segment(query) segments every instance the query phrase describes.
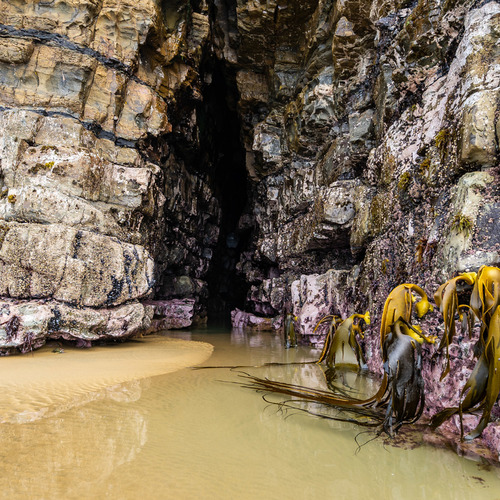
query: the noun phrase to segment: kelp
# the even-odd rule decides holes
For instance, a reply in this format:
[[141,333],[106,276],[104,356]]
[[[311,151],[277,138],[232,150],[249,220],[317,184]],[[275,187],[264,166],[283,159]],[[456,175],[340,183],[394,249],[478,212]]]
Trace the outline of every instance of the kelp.
[[470,299],[470,307],[481,322],[478,356],[484,348],[488,335],[488,329],[491,319],[493,313],[500,304],[500,271],[499,267],[483,266],[478,270],[476,281]]
[[295,323],[296,317],[291,313],[286,313],[284,320],[284,344],[286,348],[297,347],[297,337],[295,329]]
[[313,331],[313,335],[317,331],[320,326],[325,323],[330,322],[328,331],[325,339],[323,348],[317,363],[324,361],[331,348],[332,340],[336,330],[337,326],[342,322],[342,318],[336,315],[327,315],[322,318],[319,321],[316,325]]
[[[335,367],[344,365],[346,344],[353,350],[360,368],[366,364],[357,336],[363,337],[363,321],[369,325],[369,315],[355,314],[344,320],[335,315],[328,315],[322,318],[315,327],[314,332],[322,325],[329,324],[323,351],[316,363],[326,362],[325,376],[329,390],[316,389],[262,378],[247,374],[244,386],[268,393],[275,393],[289,396],[294,399],[279,404],[308,412],[326,418],[375,427],[391,436],[404,424],[416,422],[422,414],[425,402],[424,383],[422,375],[422,343],[436,343],[437,335],[424,335],[419,326],[412,324],[413,312],[420,318],[433,309],[423,289],[417,285],[405,283],[394,288],[385,300],[380,329],[380,344],[384,373],[377,392],[368,398],[356,397],[346,384],[340,387]],[[434,299],[443,317],[444,331],[436,352],[446,351],[446,362],[440,377],[441,382],[450,372],[450,360],[449,347],[456,334],[456,322],[458,318],[471,337],[475,317],[480,320],[480,333],[475,352],[477,362],[461,392],[459,406],[442,409],[432,417],[430,425],[435,429],[455,414],[459,414],[463,433],[462,413],[477,411],[483,411],[479,423],[464,439],[473,439],[481,435],[490,420],[492,408],[500,393],[500,267],[482,266],[477,273],[463,273],[443,283],[434,294]],[[325,412],[298,407],[303,402],[326,406]],[[336,410],[341,413],[331,416],[330,409]],[[293,316],[289,315],[288,319],[293,323]]]
[[345,364],[345,350],[348,345],[355,355],[359,369],[366,369],[366,361],[362,349],[357,340],[356,336],[364,337],[362,322],[369,326],[370,322],[370,316],[368,310],[364,315],[360,314],[354,314],[342,321],[338,316],[330,315],[323,318],[319,321],[314,330],[315,331],[325,318],[331,318],[329,330],[327,334],[322,352],[319,358],[318,363],[325,361],[328,366],[333,367],[339,364]]
[[500,392],[500,269],[496,267],[482,266],[478,271],[470,301],[470,307],[481,323],[477,353],[478,359],[474,368],[461,393],[461,401],[458,407],[445,408],[433,416],[430,425],[435,429],[456,413],[460,414],[461,430],[461,438],[463,438],[463,432],[462,413],[482,409],[482,415],[477,427],[467,435],[464,439],[473,439],[480,436],[488,423],[491,415],[492,408]]
[[[296,398],[300,401],[307,401],[326,405],[353,415],[357,418],[369,415],[373,422],[379,422],[380,432],[384,431],[391,436],[398,430],[403,423],[416,421],[422,414],[424,403],[424,384],[421,372],[422,361],[420,344],[424,342],[435,342],[436,336],[427,337],[420,330],[410,324],[415,299],[412,292],[416,292],[421,297],[416,306],[417,313],[420,318],[432,309],[424,291],[416,285],[406,284],[396,287],[389,295],[384,306],[380,335],[382,355],[384,366],[384,375],[378,391],[367,399],[351,397],[337,391],[328,391],[260,378],[246,373],[247,382],[244,386],[268,393],[278,393]],[[329,346],[320,357],[320,361],[327,358],[327,353],[333,349],[335,336],[340,328],[337,317],[330,315],[327,319],[323,318],[319,323],[330,321],[329,339],[324,343]],[[350,336],[357,333],[357,329],[353,327],[355,317],[350,317],[345,326],[345,331],[338,338],[345,344]]]
[[[473,439],[480,436],[489,422],[492,408],[497,399],[500,392],[500,305],[495,311],[490,321],[488,338],[484,349],[462,391],[461,395],[463,399],[458,407],[445,408],[433,417],[430,424],[433,429],[437,428],[454,414],[459,413],[461,417],[464,412],[470,412],[481,409],[483,410],[482,416],[476,428],[467,435],[464,439]],[[463,439],[463,430],[462,417],[461,422],[461,436]]]
[[463,273],[445,282],[440,286],[434,295],[434,301],[439,308],[442,314],[444,323],[444,332],[440,343],[437,350],[439,353],[446,347],[446,363],[440,377],[440,382],[447,376],[450,370],[449,345],[450,345],[456,332],[455,316],[458,314],[460,321],[465,322],[468,328],[469,336],[471,336],[474,317],[468,304],[461,304],[459,298],[457,291],[457,287],[464,283],[471,289],[475,282],[476,278],[476,273]]
[[391,325],[391,333],[387,335],[385,340],[387,356],[387,360],[384,364],[384,370],[387,376],[389,392],[386,414],[383,425],[386,433],[391,436],[405,423],[412,423],[418,420],[422,414],[425,402],[424,387],[424,381],[422,375],[422,361],[421,344],[410,335],[413,328],[400,318]]
[[[410,326],[413,310],[413,305],[416,301],[417,318],[421,318],[433,309],[424,290],[416,284],[400,284],[392,290],[385,301],[382,317],[380,332],[380,342],[382,353],[382,360],[384,364],[388,361],[387,349],[391,342],[386,340],[392,331],[393,326],[396,322],[400,321],[409,326],[404,333],[414,339],[420,344],[424,342],[431,343],[435,343],[437,336],[425,336],[419,327]],[[388,382],[387,373],[385,370],[383,379],[380,387],[376,394],[370,399],[366,401],[366,404],[374,403],[379,405],[386,397]],[[420,301],[417,302],[412,292],[416,292],[420,297]]]
[[[410,325],[413,309],[413,304],[416,302],[415,306],[418,318],[425,316],[428,312],[433,311],[433,306],[431,305],[425,292],[422,288],[414,284],[401,284],[393,289],[388,296],[385,303],[382,318],[380,333],[380,340],[382,348],[382,356],[384,363],[387,359],[384,345],[386,336],[391,332],[391,328],[394,323],[400,319]],[[427,336],[414,328],[409,330],[407,334],[419,342],[435,343],[438,337],[432,336]],[[421,299],[417,302],[412,292],[417,293]]]

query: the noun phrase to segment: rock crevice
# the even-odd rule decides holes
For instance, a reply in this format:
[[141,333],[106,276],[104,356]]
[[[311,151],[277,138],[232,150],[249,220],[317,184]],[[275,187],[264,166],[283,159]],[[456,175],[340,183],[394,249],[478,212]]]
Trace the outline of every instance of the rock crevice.
[[[151,310],[156,310],[155,325],[184,325],[231,314],[237,323],[278,327],[285,308],[298,316],[298,332],[312,344],[322,340],[311,331],[321,315],[371,312],[373,326],[378,324],[386,295],[401,282],[419,283],[431,297],[438,285],[459,272],[500,263],[500,236],[495,223],[498,218],[500,63],[498,47],[500,12],[499,2],[412,2],[308,0],[253,2],[242,0],[116,2],[112,0],[94,2],[66,0],[49,4],[9,2],[0,13],[0,292],[5,307],[20,307],[0,324],[1,350],[27,349],[53,334],[56,315],[33,337],[23,307],[65,308],[83,324],[87,315],[118,314],[128,306],[139,316],[118,328],[124,337],[151,326]],[[370,367],[379,368],[378,335],[367,335],[364,344]],[[441,334],[436,317],[426,325],[431,334]],[[464,361],[455,359],[457,370],[469,370]],[[61,329],[62,335],[77,339],[77,333]]]

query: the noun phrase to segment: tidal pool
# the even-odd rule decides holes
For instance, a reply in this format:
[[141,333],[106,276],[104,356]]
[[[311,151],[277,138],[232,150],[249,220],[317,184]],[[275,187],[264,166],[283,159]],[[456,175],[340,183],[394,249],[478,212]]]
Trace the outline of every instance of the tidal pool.
[[[355,438],[362,442],[371,438],[357,426],[320,419],[298,412],[282,413],[277,406],[266,404],[258,393],[240,387],[241,377],[227,368],[193,369],[186,366],[261,365],[270,362],[298,362],[317,358],[319,352],[305,347],[286,350],[282,348],[280,337],[266,333],[225,333],[192,331],[148,337],[132,343],[81,350],[64,347],[64,354],[52,353],[53,345],[31,355],[0,359],[1,400],[0,497],[12,499],[236,499],[310,499],[314,498],[371,499],[500,499],[500,476],[499,471],[459,457],[452,452],[425,446],[410,450],[384,445],[381,439],[371,441],[359,450]],[[315,386],[323,384],[321,371],[316,365],[296,364],[284,367],[248,368],[251,373]],[[360,377],[349,376],[349,385],[360,383]]]

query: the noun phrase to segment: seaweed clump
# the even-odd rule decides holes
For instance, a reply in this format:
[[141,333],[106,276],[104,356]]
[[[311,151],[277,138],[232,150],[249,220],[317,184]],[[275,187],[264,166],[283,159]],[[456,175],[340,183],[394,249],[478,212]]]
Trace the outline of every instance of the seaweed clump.
[[[434,344],[438,338],[433,335],[425,335],[419,325],[414,323],[414,311],[419,319],[434,309],[422,287],[412,284],[402,284],[392,290],[385,301],[380,328],[380,345],[384,373],[379,388],[370,398],[353,397],[348,387],[338,388],[327,379],[328,391],[265,379],[246,374],[247,382],[244,386],[255,390],[292,396],[294,404],[289,401],[279,404],[286,407],[293,407],[318,416],[378,429],[379,434],[383,432],[393,437],[403,424],[416,422],[422,414],[425,403],[424,380],[422,374],[422,343]],[[430,425],[434,430],[455,414],[460,415],[461,429],[461,439],[464,439],[462,414],[483,411],[479,423],[465,438],[470,440],[480,436],[490,421],[492,409],[500,393],[500,267],[482,266],[477,273],[469,272],[460,274],[442,284],[434,295],[434,299],[443,317],[444,332],[434,357],[446,349],[446,361],[440,377],[441,382],[450,372],[449,346],[456,335],[456,320],[462,321],[462,329],[467,329],[471,337],[476,317],[480,323],[480,333],[474,352],[477,361],[461,392],[459,405],[442,409],[433,416]],[[323,350],[317,363],[325,361],[331,373],[336,366],[344,364],[344,355],[347,345],[354,351],[360,369],[364,364],[364,357],[356,336],[363,337],[362,321],[369,325],[369,313],[364,315],[354,314],[345,320],[333,314],[323,317],[316,326],[314,332],[323,324],[329,325]],[[298,406],[301,402],[310,402],[338,410],[338,415],[320,413]]]
[[[389,295],[385,303],[380,333],[384,376],[379,388],[373,396],[365,399],[351,397],[342,391],[323,391],[246,375],[249,381],[245,386],[261,391],[290,395],[300,400],[320,403],[353,416],[325,417],[348,422],[354,422],[367,427],[378,427],[380,432],[384,432],[391,436],[405,423],[413,423],[421,416],[424,406],[424,383],[421,372],[422,361],[421,344],[425,341],[433,344],[437,338],[425,336],[419,327],[411,325],[414,302],[417,314],[420,318],[433,309],[425,293],[418,285],[404,284],[395,288]],[[357,314],[348,318],[345,329],[336,346],[334,328],[345,323],[332,315],[324,318],[319,322],[330,320],[331,325],[325,348],[319,360],[326,359],[329,351],[337,353],[339,347],[349,341],[349,337],[358,330],[359,325],[354,324]],[[414,293],[421,297],[419,301],[415,298]],[[369,321],[369,316],[365,315],[364,321]],[[336,353],[331,361],[336,361]]]
[[330,327],[324,345],[323,350],[319,358],[318,363],[325,361],[329,367],[334,367],[339,364],[344,364],[346,358],[345,354],[347,346],[352,350],[356,358],[359,369],[366,369],[366,361],[362,350],[357,340],[357,335],[364,339],[363,328],[363,324],[370,325],[370,316],[368,310],[364,315],[358,314],[354,314],[345,320],[343,320],[339,317],[334,315],[328,315],[321,319],[315,327],[314,331],[326,320],[330,320]]
[[401,176],[398,182],[398,189],[401,191],[405,191],[408,187],[411,181],[411,174],[408,172],[404,172]]
[[437,134],[434,139],[435,146],[439,152],[440,158],[443,163],[446,156],[449,142],[452,136],[450,129],[446,128],[442,128]]
[[[488,266],[482,266],[478,271],[470,299],[470,309],[481,322],[479,339],[475,351],[477,362],[461,393],[461,400],[458,407],[451,407],[443,409],[434,416],[431,421],[431,427],[435,429],[455,414],[459,413],[461,426],[461,438],[464,439],[462,416],[463,412],[472,412],[476,410],[482,410],[482,416],[477,426],[464,438],[469,440],[479,437],[489,422],[492,408],[500,392],[500,268]],[[450,329],[454,319],[451,315],[443,319]]]
[[471,218],[461,213],[457,213],[453,218],[451,224],[451,228],[458,233],[463,233],[467,237],[469,236],[474,226],[473,222]]

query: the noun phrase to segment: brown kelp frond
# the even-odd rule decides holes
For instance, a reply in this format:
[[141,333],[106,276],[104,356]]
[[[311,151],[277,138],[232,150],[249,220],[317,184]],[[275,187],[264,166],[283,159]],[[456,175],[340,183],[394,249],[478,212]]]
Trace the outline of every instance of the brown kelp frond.
[[356,358],[358,367],[362,369],[366,368],[366,362],[361,348],[356,337],[358,335],[364,338],[362,322],[368,325],[370,324],[370,316],[368,311],[364,314],[354,314],[344,320],[335,316],[331,316],[332,318],[330,326],[323,349],[318,361],[320,363],[326,360],[327,365],[332,367],[338,364],[346,364],[345,358],[347,346],[353,351]]
[[313,331],[313,335],[320,325],[330,321],[329,329],[325,339],[323,349],[317,362],[320,363],[324,360],[328,353],[331,347],[332,341],[338,325],[343,321],[339,316],[335,315],[327,315],[320,319],[320,320],[316,325]]
[[[488,379],[488,363],[484,352],[478,360],[470,376],[462,390],[462,395],[463,399],[458,407],[451,407],[445,408],[433,416],[430,423],[430,428],[435,429],[441,425],[447,420],[456,414],[468,413],[479,410],[483,407],[487,389]],[[460,417],[461,423],[462,428],[462,420]]]
[[318,322],[313,330],[313,334],[315,333],[319,326],[327,322],[329,322],[332,324],[339,324],[342,322],[342,318],[340,316],[331,314],[333,315],[327,315],[321,318]]
[[[416,304],[417,314],[420,319],[428,312],[433,310],[432,306],[429,302],[426,294],[422,288],[416,284],[402,284],[394,288],[387,297],[383,310],[380,334],[380,343],[382,350],[382,356],[384,363],[387,359],[387,354],[385,350],[385,338],[391,331],[391,326],[397,321],[401,319],[410,325],[413,308],[413,304],[416,300],[412,293],[414,292],[422,298]],[[420,342],[424,341],[431,343],[435,343],[435,337],[428,337],[421,335],[419,339],[413,334],[411,335]]]
[[[500,394],[500,268],[489,266],[482,266],[478,271],[470,299],[470,308],[478,318],[481,324],[479,341],[476,345],[478,360],[461,393],[461,401],[458,407],[445,408],[434,416],[431,421],[431,427],[436,428],[453,415],[459,413],[463,439],[463,432],[462,413],[470,412],[476,410],[482,410],[482,416],[477,426],[464,439],[473,439],[480,436],[489,422],[492,408]],[[473,319],[468,316],[467,320],[471,328]]]
[[[440,378],[441,382],[447,376],[450,370],[450,366],[449,347],[456,333],[456,327],[455,318],[458,313],[459,319],[463,322],[463,315],[467,310],[469,306],[460,302],[457,290],[459,287],[464,288],[464,283],[471,291],[476,279],[476,273],[463,273],[445,282],[440,286],[434,295],[434,299],[442,314],[444,323],[444,332],[440,343],[437,350],[439,352],[446,348],[446,363]],[[469,326],[469,336],[471,333],[471,320],[473,325],[473,321],[468,316],[467,326]]]
[[458,309],[459,313],[459,317],[461,321],[461,326],[462,332],[468,332],[469,339],[472,339],[472,334],[474,329],[475,319],[475,315],[470,306],[465,304],[461,304]]
[[458,413],[459,409],[458,407],[450,407],[442,410],[434,415],[431,419],[429,426],[434,430],[443,424],[447,420],[452,416],[457,413]]
[[389,394],[386,416],[384,420],[384,430],[391,437],[404,423],[413,423],[421,416],[425,402],[424,395],[424,382],[421,372],[422,365],[421,348],[420,343],[409,335],[413,327],[401,319],[391,325],[391,332],[386,338],[387,362],[383,365],[387,375]]
[[247,374],[241,374],[242,377],[247,379],[247,383],[241,384],[244,387],[256,390],[287,395],[300,399],[333,406],[346,407],[354,407],[357,405],[362,406],[363,401],[356,398],[347,398],[335,395],[330,392],[319,389],[314,389],[292,384],[261,378]]
[[481,435],[486,426],[489,422],[492,408],[498,398],[500,391],[500,306],[497,306],[488,326],[488,336],[483,354],[488,371],[486,386],[484,390],[484,397],[482,398],[483,410],[482,416],[476,428],[467,435],[464,439],[473,439]]
[[317,360],[309,360],[311,361],[291,362],[268,362],[263,364],[257,365],[221,365],[201,366],[197,366],[189,368],[192,370],[219,369],[225,369],[236,370],[248,368],[262,368],[276,366],[286,366],[299,365],[316,364]]
[[[335,415],[314,411],[309,408],[296,405],[311,403],[307,401],[296,400],[274,401],[269,400],[266,394],[263,397],[264,401],[270,405],[275,405],[279,406],[281,412],[283,407],[290,410],[306,413],[312,416],[324,419],[345,423],[355,424],[360,426],[373,428],[380,427],[384,416],[374,412],[369,414],[364,408],[341,409],[335,408],[334,409],[340,413],[351,413],[359,418],[337,415]],[[330,407],[325,406],[325,409],[333,409]]]
[[495,310],[500,304],[500,268],[489,266],[483,266],[478,270],[476,281],[470,299],[470,307],[481,322],[480,342],[484,345],[488,335],[487,331],[491,317]]

